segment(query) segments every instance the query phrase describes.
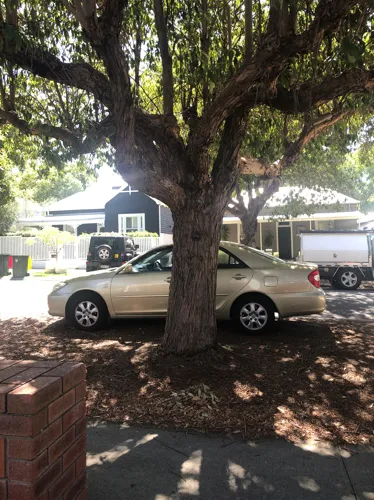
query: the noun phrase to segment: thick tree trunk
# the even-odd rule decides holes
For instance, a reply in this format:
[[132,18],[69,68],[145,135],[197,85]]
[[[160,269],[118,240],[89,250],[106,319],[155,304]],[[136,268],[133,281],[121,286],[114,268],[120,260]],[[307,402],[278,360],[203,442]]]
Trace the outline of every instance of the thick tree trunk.
[[257,230],[258,224],[257,220],[258,212],[248,212],[248,211],[240,217],[242,225],[242,234],[241,243],[248,246],[255,246],[255,238]]
[[[173,213],[174,225],[173,236],[174,240],[173,261],[173,270],[170,290],[168,314],[163,342],[163,346],[170,352],[176,353],[191,354],[203,351],[216,345],[216,334],[217,330],[215,313],[217,262],[221,225],[226,200],[218,200],[201,208],[197,199],[192,196],[180,212]],[[225,193],[219,197],[226,197]]]

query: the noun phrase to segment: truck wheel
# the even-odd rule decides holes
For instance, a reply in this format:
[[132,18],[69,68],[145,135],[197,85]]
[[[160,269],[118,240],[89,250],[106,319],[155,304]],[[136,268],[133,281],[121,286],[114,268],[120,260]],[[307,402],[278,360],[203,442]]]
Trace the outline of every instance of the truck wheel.
[[358,288],[361,284],[362,280],[357,271],[352,269],[341,269],[337,274],[333,282],[338,289],[350,290],[354,290]]

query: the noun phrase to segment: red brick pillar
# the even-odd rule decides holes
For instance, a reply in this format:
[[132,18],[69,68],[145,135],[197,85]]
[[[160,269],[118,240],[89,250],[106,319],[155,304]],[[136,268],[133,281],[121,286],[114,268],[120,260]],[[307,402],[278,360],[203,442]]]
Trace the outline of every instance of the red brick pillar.
[[86,373],[85,366],[81,363],[42,361],[22,361],[0,360],[0,500],[82,500],[86,498],[86,432],[85,411]]

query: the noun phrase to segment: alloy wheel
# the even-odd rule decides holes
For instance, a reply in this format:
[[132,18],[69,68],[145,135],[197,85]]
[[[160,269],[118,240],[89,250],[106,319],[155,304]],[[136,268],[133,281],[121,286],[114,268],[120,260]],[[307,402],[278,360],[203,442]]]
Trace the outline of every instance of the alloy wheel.
[[240,314],[240,320],[244,327],[250,330],[260,330],[265,327],[268,320],[268,314],[265,308],[260,304],[255,302],[251,302],[242,307]]
[[104,260],[108,260],[110,256],[109,250],[105,248],[99,250],[98,255],[99,259]]
[[97,306],[93,302],[89,301],[82,301],[76,306],[75,311],[75,319],[81,326],[86,327],[93,327],[97,322],[99,318],[99,311]]
[[349,288],[354,287],[357,283],[358,279],[356,274],[351,271],[345,271],[341,276],[341,282],[344,287]]

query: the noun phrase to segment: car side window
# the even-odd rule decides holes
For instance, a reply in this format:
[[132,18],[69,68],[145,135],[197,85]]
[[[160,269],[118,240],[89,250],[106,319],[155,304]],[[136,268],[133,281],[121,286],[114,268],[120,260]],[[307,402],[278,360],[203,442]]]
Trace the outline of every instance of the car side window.
[[167,272],[172,270],[172,251],[169,247],[165,249],[157,249],[153,251],[148,253],[131,266],[134,273],[145,272]]
[[228,253],[222,249],[219,249],[218,254],[218,263],[217,268],[220,269],[237,268],[246,267],[246,265],[232,255]]

